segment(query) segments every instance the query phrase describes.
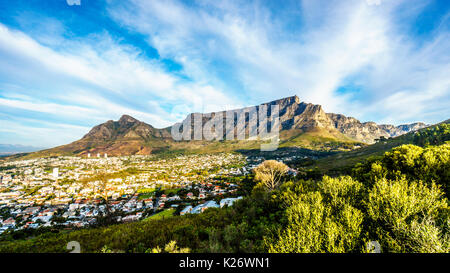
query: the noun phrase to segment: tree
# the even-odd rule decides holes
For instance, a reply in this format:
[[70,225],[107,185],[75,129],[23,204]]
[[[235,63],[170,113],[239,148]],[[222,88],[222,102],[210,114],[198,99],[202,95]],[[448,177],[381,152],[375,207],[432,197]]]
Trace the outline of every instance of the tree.
[[316,191],[292,196],[291,202],[286,210],[287,222],[287,226],[278,230],[278,235],[274,238],[266,238],[266,244],[270,253],[309,253],[330,252],[337,253],[358,251],[360,247],[363,217],[363,213],[345,202],[342,206],[336,207],[326,201],[320,192]]
[[444,252],[446,253],[450,251],[450,238],[448,234],[449,212],[447,201],[443,196],[442,190],[433,183],[429,186],[421,182],[410,182],[404,178],[396,180],[379,179],[368,193],[367,208],[367,213],[370,223],[370,229],[374,234],[375,238],[381,245],[383,252]]
[[164,250],[163,251],[160,247],[152,248],[154,249],[149,249],[145,252],[150,253],[164,253],[162,252],[169,253],[189,253],[191,249],[187,248],[181,248],[177,246],[177,242],[172,240],[173,241],[171,241],[165,245]]
[[274,190],[276,188],[281,184],[283,176],[287,173],[289,167],[283,163],[273,160],[266,160],[254,169],[255,176],[255,180],[259,182],[270,191]]
[[386,137],[384,136],[379,136],[381,137],[374,140],[377,142],[381,142],[386,141]]

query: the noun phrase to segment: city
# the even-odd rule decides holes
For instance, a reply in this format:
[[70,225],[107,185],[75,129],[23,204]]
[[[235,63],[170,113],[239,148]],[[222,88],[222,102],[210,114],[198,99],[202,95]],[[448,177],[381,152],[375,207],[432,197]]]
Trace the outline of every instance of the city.
[[[109,157],[105,154],[83,157],[65,156],[8,162],[0,165],[0,232],[23,229],[55,226],[72,227],[85,227],[96,223],[98,216],[105,215],[107,211],[115,215],[115,220],[120,222],[135,221],[157,214],[164,210],[181,215],[188,213],[200,213],[211,207],[221,207],[232,204],[237,198],[237,184],[228,182],[229,178],[243,176],[249,173],[247,158],[241,155],[221,153],[212,155],[184,155],[160,160],[154,156],[141,156]],[[100,172],[107,178],[106,184],[97,178]]]

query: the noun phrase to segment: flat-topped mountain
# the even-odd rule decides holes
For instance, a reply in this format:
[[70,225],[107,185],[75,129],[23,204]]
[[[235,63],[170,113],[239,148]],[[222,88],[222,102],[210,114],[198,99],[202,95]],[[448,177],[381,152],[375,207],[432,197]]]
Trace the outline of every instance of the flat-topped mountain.
[[[305,134],[309,134],[308,136],[314,142],[327,141],[356,142],[373,143],[382,136],[386,138],[398,136],[428,126],[423,123],[396,126],[390,125],[378,125],[373,122],[362,122],[352,117],[347,117],[341,114],[327,113],[323,110],[322,106],[300,101],[299,97],[293,96],[255,106],[258,110],[264,104],[269,110],[271,105],[279,105],[280,131],[280,138],[285,146],[294,145],[301,145],[301,142],[292,141]],[[114,155],[149,154],[162,149],[170,149],[176,146],[177,142],[172,138],[171,131],[172,127],[158,129],[146,123],[124,114],[118,121],[108,121],[94,127],[81,139],[70,144],[43,151],[46,155],[63,154],[76,154],[81,155],[103,153]],[[226,117],[226,111],[201,114],[202,125],[219,113]],[[244,130],[248,134],[251,116],[246,113],[244,127],[234,131],[234,135],[238,135],[238,130]],[[248,112],[249,108],[230,110],[236,113]],[[185,142],[183,147],[189,147],[191,142],[193,146],[195,141]],[[224,119],[223,128],[223,134],[227,133]],[[234,125],[237,125],[237,117],[234,117]],[[195,126],[192,118],[191,127]],[[190,113],[186,118],[193,117]]]
[[[423,123],[416,123],[396,126],[390,125],[378,125],[373,122],[361,122],[355,118],[351,117],[347,117],[341,114],[327,113],[323,110],[322,106],[303,102],[296,96],[289,97],[262,104],[270,108],[270,105],[279,105],[279,115],[281,126],[280,131],[293,130],[298,130],[305,132],[319,129],[324,130],[336,136],[340,133],[354,140],[370,144],[374,143],[376,139],[383,137],[387,138],[394,137],[429,126]],[[217,113],[204,114],[203,123],[208,121]],[[248,135],[248,127],[250,123],[250,114],[245,119],[245,129]],[[236,113],[248,111],[248,108],[236,109],[231,111]],[[186,119],[191,119],[191,123],[193,128],[193,119],[189,113]],[[218,112],[225,117],[225,111]],[[225,122],[222,130],[225,132]],[[237,126],[237,120],[235,120],[234,125]],[[260,106],[255,106],[258,111]]]

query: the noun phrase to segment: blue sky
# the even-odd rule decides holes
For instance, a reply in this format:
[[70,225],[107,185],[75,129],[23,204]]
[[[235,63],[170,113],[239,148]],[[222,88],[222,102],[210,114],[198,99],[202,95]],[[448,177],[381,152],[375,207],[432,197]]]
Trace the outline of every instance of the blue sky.
[[434,123],[450,118],[450,2],[445,0],[383,0],[211,1],[81,0],[81,5],[69,5],[66,0],[0,0],[0,143],[49,147],[68,143],[82,137],[93,126],[111,119],[116,120],[123,114],[128,114],[161,129],[183,119],[187,113],[217,111],[258,104],[283,97],[297,95],[303,101],[322,105],[325,111],[345,114],[361,120],[398,125],[418,121]]

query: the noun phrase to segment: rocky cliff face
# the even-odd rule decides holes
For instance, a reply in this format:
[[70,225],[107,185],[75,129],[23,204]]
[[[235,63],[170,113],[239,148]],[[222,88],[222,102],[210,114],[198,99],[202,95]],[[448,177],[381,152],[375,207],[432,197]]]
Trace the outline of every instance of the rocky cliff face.
[[[234,117],[233,124],[235,129],[234,134],[236,137],[243,129],[248,134],[250,125],[255,124],[259,127],[259,112],[262,106],[267,106],[267,122],[270,129],[270,122],[271,107],[273,105],[278,105],[279,109],[280,131],[284,130],[299,129],[303,131],[313,130],[318,128],[327,130],[336,131],[333,123],[320,105],[316,105],[309,103],[301,102],[297,96],[292,96],[259,105],[252,109],[250,107],[219,112],[203,114],[199,113],[188,115],[183,122],[185,124],[189,124],[189,119],[191,122],[191,130],[194,131],[195,115],[200,115],[201,123],[203,125],[210,121],[214,117],[217,115],[224,117],[222,131],[225,139],[226,129],[226,117],[233,113]],[[245,115],[244,126],[241,128],[238,127],[239,115]],[[253,115],[251,110],[256,110]],[[193,137],[193,132],[190,136]]]
[[114,121],[110,120],[105,123],[95,126],[89,133],[84,136],[81,140],[89,141],[113,141],[119,139],[141,139],[145,140],[151,138],[169,138],[171,133],[166,130],[162,129],[157,129],[128,115],[123,115],[118,121]]
[[[392,125],[378,125],[373,122],[362,122],[352,117],[347,117],[341,114],[327,113],[323,110],[322,106],[309,103],[301,102],[297,96],[293,96],[262,104],[267,106],[270,110],[271,105],[279,105],[279,115],[281,127],[280,130],[284,130],[299,129],[303,131],[308,131],[318,129],[323,129],[332,133],[339,132],[352,139],[370,144],[376,142],[374,141],[382,136],[387,138],[397,136],[426,127],[427,125],[423,123],[415,123],[407,125],[394,126]],[[233,124],[237,126],[237,116],[243,112],[249,112],[247,107],[242,109],[230,110],[230,112],[235,112],[236,116]],[[209,113],[207,114],[202,114],[202,124],[204,124],[218,113]],[[248,127],[250,123],[250,115],[246,113],[245,126],[240,130],[245,130],[248,134]],[[185,120],[191,118],[191,128],[194,129],[194,119],[190,113]],[[227,112],[218,112],[225,118]],[[222,128],[225,135],[225,120]],[[260,105],[255,107],[259,111]],[[235,131],[235,136],[239,133]]]
[[91,153],[93,156],[98,153],[102,154],[106,153],[110,155],[150,154],[155,145],[148,144],[153,141],[153,144],[157,142],[160,146],[171,137],[170,131],[166,129],[157,129],[128,115],[124,115],[117,121],[108,121],[94,127],[81,139],[70,144],[57,147],[48,151],[51,153],[54,152],[58,154],[73,153],[83,155]]
[[[292,96],[263,104],[270,110],[271,105],[279,105],[280,131],[285,131],[291,136],[304,132],[321,130],[332,136],[342,139],[351,138],[358,141],[369,143],[382,136],[387,137],[393,137],[427,126],[422,123],[396,126],[390,125],[378,125],[373,122],[366,122],[362,123],[357,119],[339,114],[326,113],[321,106],[303,102],[296,96]],[[70,144],[45,151],[51,154],[68,154],[106,153],[113,155],[150,154],[154,149],[171,147],[173,140],[171,133],[172,127],[157,129],[128,115],[124,115],[117,121],[108,121],[94,127],[81,139]],[[233,121],[234,127],[233,132],[235,137],[244,130],[248,139],[249,126],[254,123],[259,127],[258,114],[252,116],[246,113],[243,127],[237,128],[239,114],[243,112],[248,113],[253,107],[227,111],[236,113]],[[225,118],[228,112],[216,112],[218,113],[199,114],[202,127],[216,115],[220,114]],[[224,119],[222,131],[225,139],[226,131],[226,120]],[[190,114],[187,118],[191,118],[191,127],[194,128],[194,114]],[[193,132],[190,139],[195,139]],[[255,108],[259,111],[261,104]]]
[[423,123],[416,123],[405,125],[393,126],[395,125],[378,125],[373,122],[366,122],[362,123],[358,120],[352,117],[347,117],[343,115],[339,114],[329,113],[328,115],[333,122],[335,127],[342,133],[354,139],[370,144],[374,143],[376,138],[377,139],[383,136],[384,138],[395,137],[409,132],[417,130],[429,126]]
[[412,131],[416,131],[423,128],[428,126],[427,124],[420,122],[416,123],[408,124],[396,126],[390,125],[379,125],[380,129],[381,128],[388,133],[391,137],[395,137]]

